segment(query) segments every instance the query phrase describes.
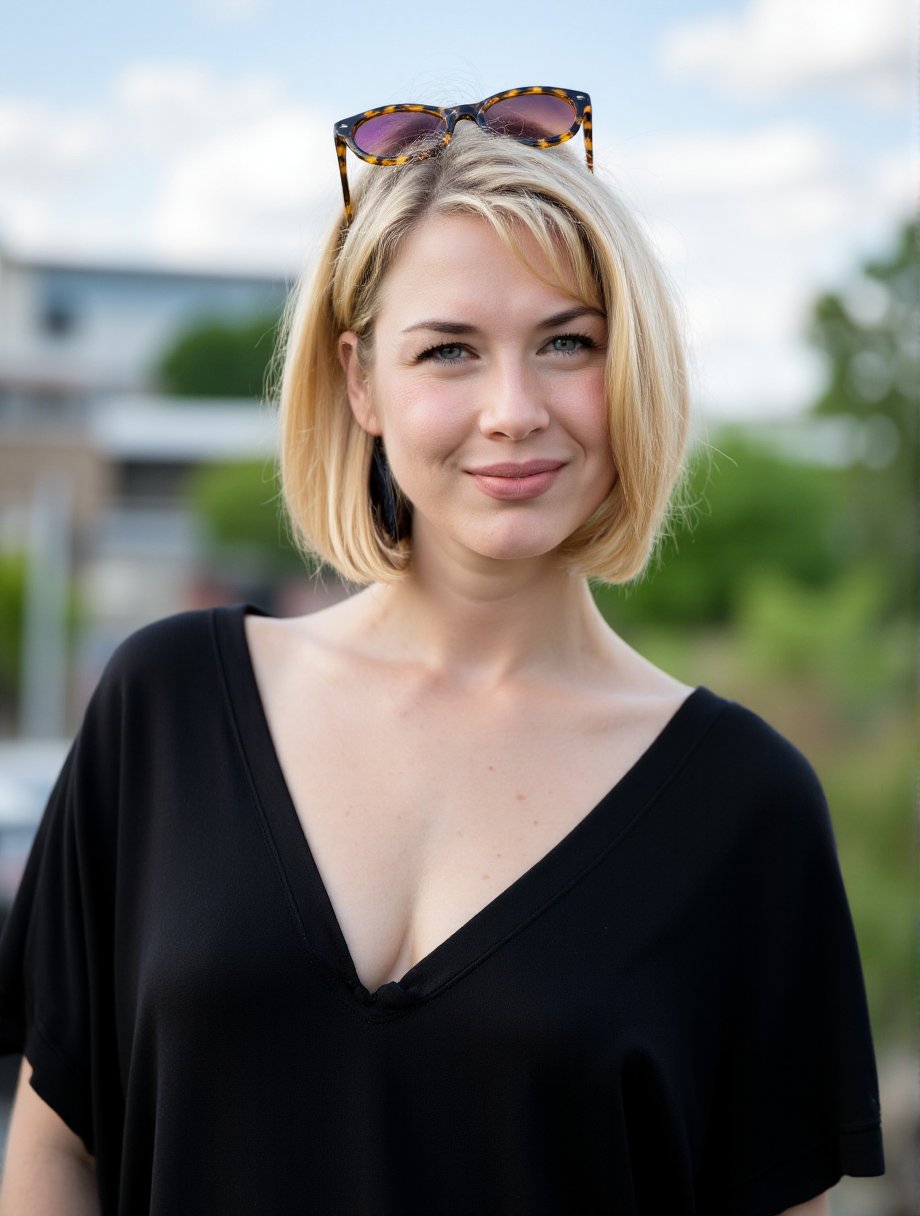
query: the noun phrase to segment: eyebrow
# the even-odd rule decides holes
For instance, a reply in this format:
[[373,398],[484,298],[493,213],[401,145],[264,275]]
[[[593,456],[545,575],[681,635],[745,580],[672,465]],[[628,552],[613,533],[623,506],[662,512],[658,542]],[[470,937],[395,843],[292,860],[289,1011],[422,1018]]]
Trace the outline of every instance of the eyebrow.
[[[467,323],[436,319],[432,319],[416,323],[404,329],[402,333],[406,334],[422,330],[437,332],[454,336],[470,334],[477,332],[477,327]],[[537,329],[548,329],[563,325],[583,316],[596,316],[606,321],[606,314],[601,310],[588,306],[576,306],[547,318],[538,324]]]

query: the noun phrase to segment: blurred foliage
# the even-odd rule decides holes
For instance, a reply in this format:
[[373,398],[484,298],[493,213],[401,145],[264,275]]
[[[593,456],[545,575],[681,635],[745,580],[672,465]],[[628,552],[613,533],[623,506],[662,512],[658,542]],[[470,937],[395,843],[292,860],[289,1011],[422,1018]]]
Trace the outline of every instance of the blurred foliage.
[[915,724],[911,715],[893,706],[858,731],[815,743],[809,754],[825,787],[838,842],[842,867],[861,952],[873,1025],[879,1037],[887,1039],[914,1037],[915,1015],[910,981],[915,934],[916,889],[915,882],[916,826],[912,812],[915,776]]
[[728,621],[738,612],[742,573],[780,570],[806,586],[829,586],[841,573],[849,557],[839,511],[843,482],[841,471],[795,463],[745,437],[743,428],[727,427],[697,449],[691,465],[687,490],[688,507],[678,516],[643,579],[626,587],[596,586],[594,594],[606,616],[618,626],[643,621],[686,626]]
[[[27,584],[29,575],[27,554],[19,551],[0,552],[0,717],[5,729],[14,729],[20,701],[23,660],[25,615],[27,598]],[[86,622],[85,610],[75,585],[71,584],[68,589],[65,607],[65,623],[67,644],[71,651],[75,648],[79,632]]]
[[273,460],[216,463],[201,467],[189,479],[187,490],[189,504],[204,526],[209,555],[214,566],[232,568],[237,579],[242,577],[253,582],[305,573],[304,561],[292,543],[281,499],[277,468]]
[[820,688],[836,718],[855,724],[871,722],[879,711],[886,712],[893,701],[905,700],[910,693],[908,656],[911,641],[908,617],[884,618],[886,580],[880,566],[865,564],[851,567],[833,586],[818,589],[803,587],[776,571],[751,574],[742,583],[737,624],[745,671],[758,683],[773,678],[804,682]]
[[0,707],[11,712],[18,699],[21,673],[26,580],[26,561],[24,553],[0,553]]
[[808,337],[826,356],[828,375],[825,389],[813,408],[817,415],[847,418],[856,429],[858,457],[846,472],[846,494],[841,506],[846,526],[858,551],[886,553],[890,559],[890,603],[904,607],[912,601],[916,544],[914,518],[910,506],[916,486],[920,408],[920,230],[916,221],[903,226],[889,255],[867,262],[841,292],[819,296],[813,311]]
[[891,453],[895,460],[908,460],[917,431],[916,407],[920,388],[920,315],[920,276],[917,269],[920,240],[917,220],[903,227],[889,256],[869,261],[841,292],[821,294],[814,305],[809,333],[812,342],[827,355],[829,375],[825,389],[812,408],[821,415],[848,415],[861,420],[887,419],[894,429],[877,431],[879,450],[866,452],[870,466]]
[[232,398],[262,397],[266,382],[266,374],[276,347],[279,317],[272,315],[237,323],[221,319],[204,320],[182,334],[162,358],[156,373],[162,391],[175,396]]

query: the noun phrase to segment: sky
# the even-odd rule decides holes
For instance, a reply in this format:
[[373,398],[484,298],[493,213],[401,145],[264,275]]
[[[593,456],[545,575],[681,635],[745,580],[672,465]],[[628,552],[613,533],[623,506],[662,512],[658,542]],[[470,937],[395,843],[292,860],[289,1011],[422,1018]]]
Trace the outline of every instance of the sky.
[[308,262],[342,203],[331,128],[335,119],[393,101],[463,102],[523,84],[562,85],[592,94],[596,169],[635,208],[681,300],[691,348],[695,394],[706,415],[739,420],[794,416],[811,402],[822,384],[822,361],[803,338],[815,294],[847,285],[864,259],[887,252],[916,198],[915,16],[909,0],[595,0],[577,6],[536,0],[456,5],[276,0],[161,0],[155,5],[33,0],[7,12],[0,54],[0,247],[21,257],[295,274]]

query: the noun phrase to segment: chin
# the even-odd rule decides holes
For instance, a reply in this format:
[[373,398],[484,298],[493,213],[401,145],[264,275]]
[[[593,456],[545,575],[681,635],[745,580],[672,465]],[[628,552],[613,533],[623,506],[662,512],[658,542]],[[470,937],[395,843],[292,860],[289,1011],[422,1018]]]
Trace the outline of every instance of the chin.
[[557,534],[549,535],[536,535],[532,534],[525,536],[493,536],[473,539],[463,542],[468,548],[484,557],[499,561],[530,561],[546,557],[556,552],[568,537]]
[[417,512],[413,520],[413,544],[427,548],[429,543],[447,555],[466,553],[498,562],[533,561],[550,557],[561,547],[582,522],[581,515],[574,519],[571,512],[562,520],[558,512],[538,513],[509,512],[496,519],[475,521],[471,519],[437,520],[423,519]]

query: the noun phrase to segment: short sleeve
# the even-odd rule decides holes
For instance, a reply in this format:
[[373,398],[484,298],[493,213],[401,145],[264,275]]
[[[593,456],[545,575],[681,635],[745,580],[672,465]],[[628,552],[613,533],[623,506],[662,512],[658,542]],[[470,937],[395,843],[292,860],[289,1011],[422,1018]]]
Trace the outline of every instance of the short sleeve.
[[712,1127],[700,1184],[699,1216],[774,1216],[833,1187],[843,1175],[872,1176],[884,1173],[878,1081],[865,991],[855,932],[841,874],[829,810],[819,780],[806,759],[784,740],[764,769],[756,810],[740,840],[725,903],[733,950],[729,1005]]
[[50,795],[0,941],[0,1053],[23,1053],[33,1067],[32,1086],[93,1152],[99,1104],[110,1081],[106,1075],[114,1035],[112,1003],[112,859],[115,842],[109,837],[112,821],[112,790],[117,768],[117,733],[109,719],[110,688],[98,688]]

